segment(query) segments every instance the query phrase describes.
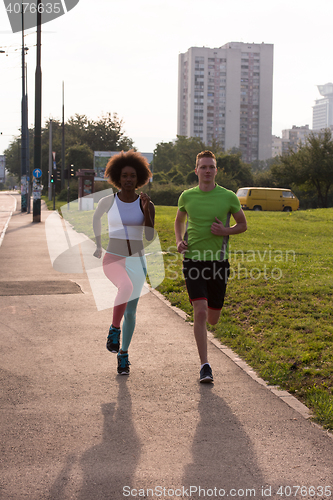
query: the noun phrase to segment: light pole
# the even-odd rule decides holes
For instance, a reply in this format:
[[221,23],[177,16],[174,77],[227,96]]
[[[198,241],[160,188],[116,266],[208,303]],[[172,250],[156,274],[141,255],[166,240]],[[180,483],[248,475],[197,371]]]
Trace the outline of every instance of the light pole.
[[64,82],[62,82],[62,152],[61,173],[61,189],[65,188],[64,187],[64,182],[65,162],[65,132],[64,111]]
[[69,168],[68,166],[67,173],[67,205],[69,211],[70,195],[70,182],[72,169],[74,169],[74,165],[72,163]]
[[[41,21],[41,0],[37,0],[37,60],[35,78],[35,126],[34,149],[34,169],[41,169],[42,165],[41,164],[41,103],[42,99],[41,88],[42,84],[41,79]],[[33,222],[40,222],[41,218],[41,193],[40,186],[36,186],[36,190],[34,190],[33,209]]]
[[28,131],[27,100],[25,80],[25,52],[26,50],[24,46],[24,23],[23,2],[21,7],[22,25],[22,93],[21,116],[21,212],[28,212],[29,180],[29,160],[27,144],[28,144]]

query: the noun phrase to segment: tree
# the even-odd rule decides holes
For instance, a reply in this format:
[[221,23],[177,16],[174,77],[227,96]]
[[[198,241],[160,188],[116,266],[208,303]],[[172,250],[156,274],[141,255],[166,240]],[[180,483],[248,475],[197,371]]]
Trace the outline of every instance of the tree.
[[112,117],[111,113],[108,113],[102,116],[98,121],[89,121],[86,128],[85,143],[94,151],[119,151],[123,150],[126,151],[133,148],[133,141],[126,136],[123,130],[124,120],[119,119],[117,114],[115,112]]
[[253,176],[249,165],[244,163],[241,159],[241,153],[237,152],[239,153],[231,154],[225,153],[217,156],[217,165],[218,171],[217,178],[217,182],[226,187],[230,189],[236,190],[240,187],[250,186],[253,185]]
[[162,172],[166,173],[169,172],[176,163],[176,151],[175,146],[173,142],[168,142],[166,143],[162,142],[157,144],[154,151],[154,155],[153,166],[154,174],[158,172]]
[[195,137],[177,136],[177,141],[176,139],[175,145],[177,164],[180,172],[186,175],[195,168],[196,162],[196,158],[197,154],[206,149],[208,149],[199,137]]
[[306,139],[305,143],[300,146],[297,152],[291,151],[281,157],[281,165],[273,165],[272,170],[273,174],[281,177],[289,184],[293,183],[302,188],[303,191],[309,191],[315,189],[318,199],[319,205],[326,209],[328,205],[329,193],[333,186],[333,144],[332,133],[330,129],[326,129],[319,133],[310,133]]
[[[253,177],[253,186],[256,187],[271,187],[269,188],[281,187],[279,181],[276,177],[272,172],[271,169],[270,170],[260,171],[254,174]],[[286,187],[288,186],[283,186]]]
[[271,167],[275,164],[276,164],[280,163],[280,159],[279,156],[277,156],[264,160],[256,160],[251,163],[251,169],[253,173],[256,173],[265,172],[269,171]]
[[[73,117],[69,118],[65,124],[65,157],[69,164],[74,164],[76,169],[81,168],[93,168],[93,151],[115,151],[128,150],[133,148],[133,141],[124,134],[123,127],[123,121],[118,118],[117,114],[108,113],[97,120],[90,120],[84,115],[77,114]],[[20,177],[21,173],[20,141],[20,137],[16,137],[4,153],[7,158],[7,167],[9,172]],[[49,135],[50,119],[42,130],[42,184],[46,187],[48,183],[49,145]],[[52,119],[52,151],[55,152],[56,164],[58,168],[61,168],[62,149],[62,124],[57,120]],[[29,133],[30,169],[30,178],[32,173],[33,165],[34,130],[30,128]],[[66,163],[65,168],[69,167]]]
[[153,181],[158,183],[161,184],[168,184],[169,181],[165,173],[163,172],[158,172],[153,174]]
[[74,165],[74,171],[81,169],[93,169],[94,163],[93,165],[94,159],[93,152],[91,148],[86,144],[76,145],[67,148],[66,153],[66,168],[71,167],[69,166]]
[[20,179],[21,173],[21,138],[15,138],[10,144],[8,148],[3,152],[6,157],[6,168],[10,174],[18,176]]
[[174,166],[166,175],[166,176],[173,184],[178,185],[184,184],[185,178],[184,180],[184,176],[181,172],[177,166]]
[[157,144],[154,153],[154,172],[168,172],[177,166],[178,171],[185,176],[195,170],[196,158],[197,154],[204,150],[208,149],[215,154],[221,153],[222,149],[219,143],[215,140],[211,146],[206,146],[202,140],[198,137],[187,137],[178,135],[174,142],[162,143]]

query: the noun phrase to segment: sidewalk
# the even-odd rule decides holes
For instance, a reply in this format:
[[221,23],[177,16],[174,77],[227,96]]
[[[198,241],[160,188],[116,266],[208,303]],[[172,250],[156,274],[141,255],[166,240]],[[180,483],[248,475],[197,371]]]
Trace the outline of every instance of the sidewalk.
[[42,223],[31,223],[32,216],[15,211],[12,216],[0,249],[0,301],[1,447],[0,500],[120,500],[124,498],[241,498],[328,498],[333,495],[333,439],[330,435],[307,419],[259,381],[240,360],[216,341],[209,343],[209,355],[214,374],[215,385],[198,384],[199,362],[191,326],[153,292],[143,296],[139,303],[136,328],[130,349],[131,373],[129,377],[116,376],[116,356],[106,351],[105,344],[112,310],[97,311],[86,274],[60,274],[51,267],[45,236],[45,221],[50,212],[42,210]]

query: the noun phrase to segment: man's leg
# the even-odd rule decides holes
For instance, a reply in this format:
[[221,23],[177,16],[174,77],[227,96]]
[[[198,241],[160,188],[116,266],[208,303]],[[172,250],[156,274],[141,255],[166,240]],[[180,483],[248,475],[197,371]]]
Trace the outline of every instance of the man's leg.
[[212,325],[214,325],[218,323],[222,309],[212,309],[208,308],[207,322]]
[[207,350],[207,330],[206,325],[208,314],[208,306],[206,300],[193,300],[194,318],[194,334],[197,345],[199,355],[202,365],[208,363]]
[[208,314],[208,305],[206,300],[200,300],[202,299],[193,301],[194,313],[194,333],[197,345],[199,356],[201,361],[200,378],[200,383],[213,383],[213,376],[211,367],[208,362],[207,345],[207,330],[206,325]]
[[194,315],[194,333],[198,349],[201,364],[208,363],[207,354],[207,333],[206,322],[212,325],[217,324],[221,313],[221,309],[212,309],[208,308],[206,300],[197,300],[193,301]]
[[217,324],[219,320],[224,302],[224,300],[229,272],[229,262],[218,263],[220,262],[213,262],[213,278],[208,283],[208,315],[207,322],[212,325]]

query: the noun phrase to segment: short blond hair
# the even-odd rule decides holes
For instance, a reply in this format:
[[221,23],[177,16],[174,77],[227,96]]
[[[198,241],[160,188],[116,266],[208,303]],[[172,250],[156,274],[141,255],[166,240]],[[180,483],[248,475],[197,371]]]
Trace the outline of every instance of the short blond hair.
[[199,160],[206,157],[213,158],[215,161],[215,165],[216,163],[216,159],[215,154],[208,150],[206,150],[199,153],[196,158],[196,169],[198,166]]

